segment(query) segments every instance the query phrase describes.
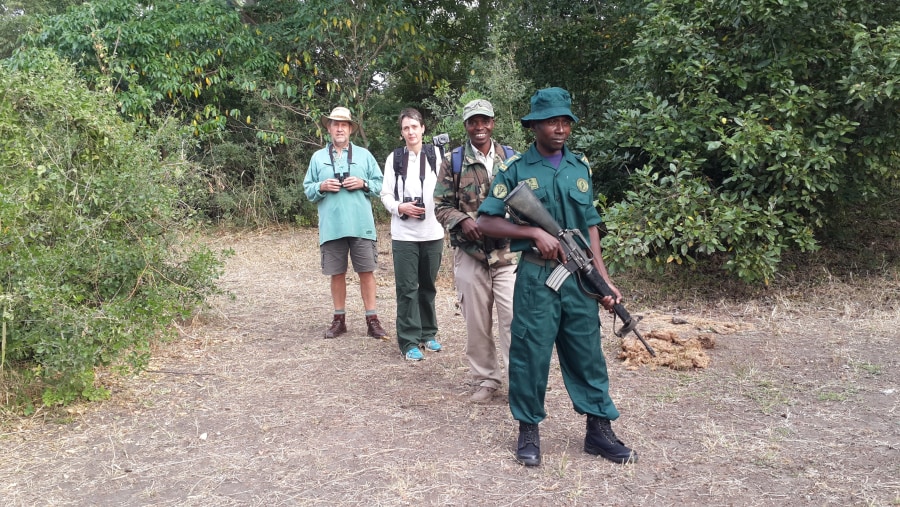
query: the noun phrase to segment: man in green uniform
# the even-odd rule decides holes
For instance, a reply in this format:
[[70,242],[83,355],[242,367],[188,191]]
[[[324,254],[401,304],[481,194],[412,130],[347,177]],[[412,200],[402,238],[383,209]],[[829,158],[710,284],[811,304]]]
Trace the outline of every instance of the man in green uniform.
[[553,218],[565,229],[578,229],[589,240],[594,266],[616,295],[599,301],[609,311],[622,295],[611,282],[602,259],[598,229],[601,219],[593,204],[590,167],[585,157],[571,153],[565,144],[578,117],[572,114],[570,93],[560,87],[537,90],[531,99],[531,112],[521,119],[523,126],[534,131],[535,142],[525,153],[512,157],[499,167],[490,194],[479,208],[478,228],[487,236],[512,238],[511,250],[523,252],[515,283],[509,375],[509,402],[513,417],[520,422],[516,459],[527,467],[541,464],[538,423],[546,417],[544,402],[552,350],[555,343],[565,385],[576,412],[588,416],[584,450],[618,463],[636,462],[638,456],[615,436],[610,424],[619,414],[609,394],[606,362],[601,348],[598,321],[598,301],[587,296],[581,291],[575,276],[568,277],[557,292],[546,285],[545,281],[560,261],[566,260],[558,239],[537,226],[515,223],[505,219],[504,197],[524,180]]

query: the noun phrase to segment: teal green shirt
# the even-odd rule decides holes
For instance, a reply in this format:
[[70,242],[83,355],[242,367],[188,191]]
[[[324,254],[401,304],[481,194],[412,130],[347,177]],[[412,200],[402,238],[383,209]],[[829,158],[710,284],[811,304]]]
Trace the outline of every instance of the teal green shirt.
[[[527,151],[519,155],[512,157],[499,167],[493,180],[491,190],[478,209],[478,213],[495,216],[504,216],[506,211],[503,199],[522,181],[526,181],[542,204],[563,229],[579,229],[586,239],[590,238],[588,229],[601,223],[601,218],[593,204],[593,189],[590,168],[587,160],[583,155],[575,154],[564,147],[559,167],[555,168],[547,162],[533,144]],[[532,246],[531,241],[524,239],[512,239],[510,251],[528,251]]]
[[[326,147],[315,152],[311,158],[303,184],[305,194],[310,201],[318,205],[319,245],[328,241],[348,237],[352,237],[376,240],[376,230],[370,197],[378,196],[382,186],[383,177],[378,163],[369,151],[362,147],[351,143],[352,156],[348,167],[348,151],[344,150],[340,153],[334,152],[334,166],[328,151],[332,146],[330,142]],[[338,192],[319,192],[319,185],[323,181],[343,172],[365,180],[369,189],[368,193],[358,190],[353,191],[342,189]]]

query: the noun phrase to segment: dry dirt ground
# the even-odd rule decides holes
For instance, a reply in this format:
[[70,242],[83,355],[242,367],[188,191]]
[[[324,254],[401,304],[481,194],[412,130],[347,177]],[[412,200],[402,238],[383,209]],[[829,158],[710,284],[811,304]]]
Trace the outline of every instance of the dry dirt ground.
[[[541,425],[544,465],[525,469],[513,460],[517,426],[507,409],[505,392],[486,407],[469,404],[470,384],[465,360],[463,321],[456,310],[449,256],[442,267],[438,300],[443,350],[420,363],[404,362],[395,343],[366,338],[357,283],[351,278],[348,302],[348,334],[333,341],[320,338],[331,314],[328,280],[319,273],[315,230],[288,229],[253,233],[223,233],[211,240],[216,248],[233,248],[222,284],[234,297],[219,297],[193,321],[182,325],[181,339],[158,347],[148,371],[130,379],[105,378],[113,392],[110,401],[71,407],[65,418],[43,412],[0,427],[0,504],[11,506],[52,505],[256,506],[331,505],[456,505],[461,506],[664,505],[900,505],[900,303],[897,284],[881,290],[882,301],[867,301],[851,297],[869,282],[831,279],[824,282],[839,296],[826,305],[810,304],[803,294],[782,293],[766,300],[718,301],[702,298],[651,309],[625,302],[632,313],[647,316],[640,326],[647,335],[669,328],[712,337],[716,347],[703,350],[709,362],[705,368],[678,369],[618,358],[624,342],[604,329],[604,347],[609,361],[612,394],[623,416],[613,425],[619,436],[641,454],[638,464],[616,465],[582,452],[584,420],[573,411],[554,361],[547,398],[548,417]],[[380,240],[379,304],[383,323],[392,332],[394,305],[389,239]]]

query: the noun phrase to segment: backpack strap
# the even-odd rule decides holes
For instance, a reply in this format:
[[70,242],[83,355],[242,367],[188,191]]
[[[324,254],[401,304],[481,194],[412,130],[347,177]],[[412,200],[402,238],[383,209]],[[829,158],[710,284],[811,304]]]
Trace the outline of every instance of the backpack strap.
[[464,145],[454,148],[451,152],[451,168],[454,187],[454,193],[456,200],[456,207],[459,208],[460,177],[462,160],[462,156]]
[[437,164],[437,160],[436,149],[435,145],[431,144],[423,144],[423,150],[425,155],[434,173],[436,174],[438,169]]
[[393,164],[395,175],[395,183],[394,192],[395,200],[399,201],[400,200],[398,188],[399,180],[401,176],[405,187],[408,161],[408,153],[405,147],[398,147],[393,152]]
[[[451,152],[451,165],[457,202],[457,206],[459,201],[459,191],[460,177],[464,145],[454,148]],[[503,145],[502,146],[505,156],[504,160],[508,159],[515,154],[515,150],[509,146]]]
[[463,146],[458,147],[453,149],[451,153],[451,158],[452,174],[454,174],[456,179],[458,176],[461,171],[462,158],[462,154]]

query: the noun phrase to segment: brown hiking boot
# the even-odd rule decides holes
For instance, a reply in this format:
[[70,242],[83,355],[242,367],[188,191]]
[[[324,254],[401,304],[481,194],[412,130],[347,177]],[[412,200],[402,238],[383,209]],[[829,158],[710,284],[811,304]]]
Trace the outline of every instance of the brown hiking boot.
[[377,316],[378,315],[370,315],[366,316],[367,330],[367,336],[372,337],[378,339],[385,339],[387,335],[386,331],[383,328]]
[[485,386],[479,386],[474,392],[470,398],[469,401],[473,403],[486,403],[490,401],[494,395],[497,389],[491,387]]
[[345,314],[335,314],[332,322],[329,328],[325,332],[324,338],[328,339],[331,338],[335,338],[342,334],[344,334],[347,330],[345,322]]

